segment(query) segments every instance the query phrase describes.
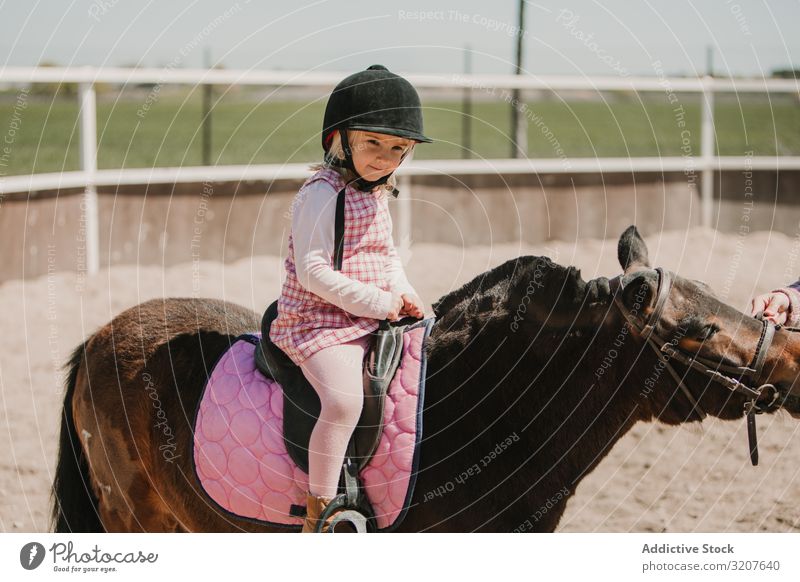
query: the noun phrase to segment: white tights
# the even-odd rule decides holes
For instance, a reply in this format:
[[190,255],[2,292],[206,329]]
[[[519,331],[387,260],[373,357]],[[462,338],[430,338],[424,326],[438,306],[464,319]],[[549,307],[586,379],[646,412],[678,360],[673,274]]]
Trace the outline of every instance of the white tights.
[[363,380],[362,371],[364,355],[370,336],[366,335],[350,342],[324,348],[308,357],[299,367],[317,392],[321,402],[320,417],[311,434],[309,446],[309,490],[313,495],[332,497],[336,495],[339,477],[347,445],[359,418],[363,407]]

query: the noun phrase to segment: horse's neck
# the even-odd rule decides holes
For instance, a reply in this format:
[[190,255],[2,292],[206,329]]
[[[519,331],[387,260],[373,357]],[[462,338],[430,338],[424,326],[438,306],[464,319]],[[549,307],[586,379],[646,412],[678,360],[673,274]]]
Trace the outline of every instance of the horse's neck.
[[493,519],[491,529],[512,530],[543,507],[551,507],[547,516],[536,523],[543,529],[552,529],[565,509],[564,488],[571,495],[579,483],[638,420],[636,402],[627,382],[609,375],[594,377],[609,346],[602,333],[593,338],[597,349],[586,349],[593,334],[566,338],[561,345],[549,338],[535,340],[509,332],[509,320],[501,317],[482,321],[480,332],[475,320],[465,316],[462,329],[432,334],[436,346],[430,353],[429,376],[435,391],[428,399],[433,413],[426,416],[426,433],[440,436],[445,445],[428,447],[431,457],[456,475],[477,464],[485,478],[464,479],[464,490],[477,497],[489,493],[509,502]]

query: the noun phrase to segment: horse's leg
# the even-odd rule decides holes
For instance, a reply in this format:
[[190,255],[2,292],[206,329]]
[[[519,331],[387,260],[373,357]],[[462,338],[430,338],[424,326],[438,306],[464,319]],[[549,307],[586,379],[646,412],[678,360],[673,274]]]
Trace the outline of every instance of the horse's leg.
[[148,468],[150,431],[141,422],[142,412],[135,407],[127,406],[121,396],[126,387],[118,387],[119,380],[110,374],[104,374],[103,365],[97,365],[98,358],[88,357],[88,368],[93,371],[91,383],[87,380],[84,366],[79,373],[72,404],[75,427],[89,465],[89,481],[98,501],[97,508],[104,529],[108,532],[172,532],[183,530],[153,488],[151,483],[152,471]]
[[[75,423],[89,461],[91,486],[98,499],[98,510],[104,529],[108,532],[166,532],[183,531],[179,523],[167,508],[152,486],[149,471],[138,455],[132,453],[132,442],[127,444],[123,432],[103,421],[104,415],[94,414],[92,407],[84,400],[75,404]],[[137,445],[141,445],[141,439],[137,439]]]
[[166,507],[160,497],[149,483],[149,478],[143,469],[133,476],[133,486],[124,493],[109,496],[107,505],[101,502],[100,509],[101,518],[108,532],[128,532],[132,531],[153,532],[181,532],[186,531],[171,512]]

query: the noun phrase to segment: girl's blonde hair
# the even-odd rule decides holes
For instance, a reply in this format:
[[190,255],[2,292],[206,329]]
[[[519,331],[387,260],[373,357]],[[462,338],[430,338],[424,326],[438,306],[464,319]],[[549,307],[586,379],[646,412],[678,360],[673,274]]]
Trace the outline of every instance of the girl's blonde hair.
[[[341,141],[341,133],[337,131],[333,133],[330,146],[321,163],[312,164],[309,169],[314,172],[325,169],[332,169],[341,175],[347,183],[357,179],[359,176],[348,168],[338,165],[336,161],[345,159],[345,155]],[[388,192],[392,192],[396,186],[396,177],[394,172],[381,187]],[[412,139],[408,154],[410,154],[416,143]],[[353,135],[352,131],[347,135]]]

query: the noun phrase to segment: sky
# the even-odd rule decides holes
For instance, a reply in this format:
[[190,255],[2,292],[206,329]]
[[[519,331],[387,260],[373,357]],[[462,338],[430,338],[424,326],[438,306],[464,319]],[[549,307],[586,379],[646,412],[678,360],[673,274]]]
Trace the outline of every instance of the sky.
[[715,74],[760,77],[777,68],[800,68],[800,0],[625,0],[556,2],[549,0],[525,3],[525,29],[518,29],[518,0],[398,1],[296,0],[292,2],[260,0],[0,0],[0,58],[5,66],[32,66],[45,61],[61,65],[202,67],[208,61],[235,69],[354,71],[378,62],[400,73],[461,73],[469,59],[473,73],[512,73],[518,35],[524,38],[523,70],[532,74],[595,75],[655,75],[658,68],[668,75],[695,75],[705,73],[710,46]]

